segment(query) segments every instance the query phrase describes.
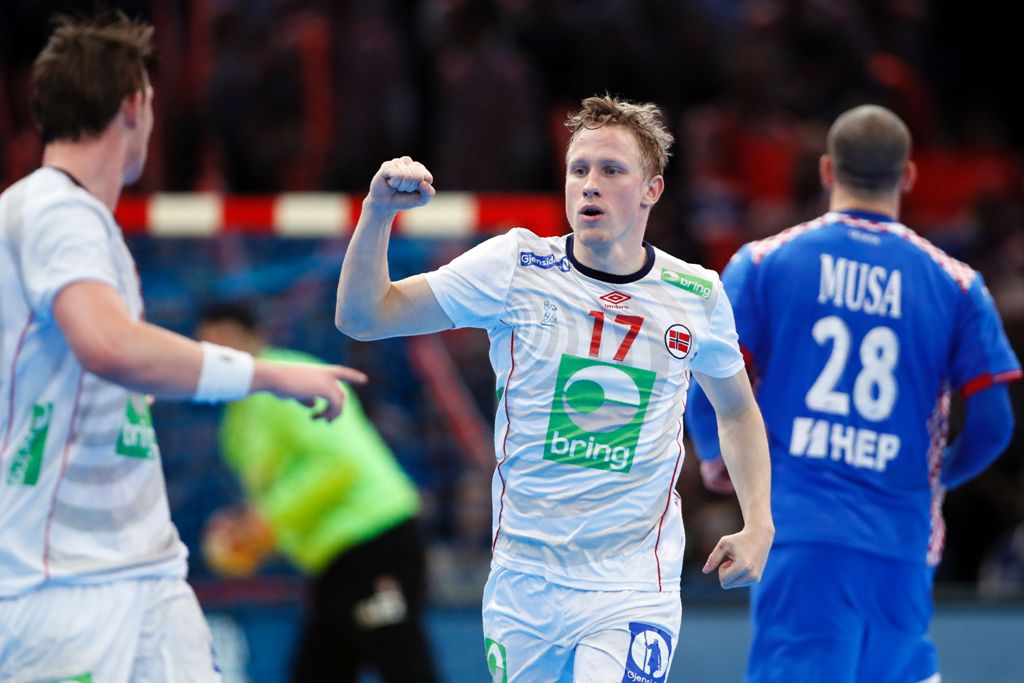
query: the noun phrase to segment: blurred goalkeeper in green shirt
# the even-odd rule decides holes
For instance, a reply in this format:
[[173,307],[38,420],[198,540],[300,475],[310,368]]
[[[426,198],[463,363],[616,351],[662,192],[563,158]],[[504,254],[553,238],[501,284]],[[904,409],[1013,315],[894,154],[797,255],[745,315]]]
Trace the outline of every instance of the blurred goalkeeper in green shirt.
[[[223,459],[240,479],[248,504],[242,509],[217,513],[207,526],[202,549],[209,566],[226,576],[250,575],[276,549],[311,577],[307,615],[294,656],[292,681],[355,681],[363,663],[374,668],[385,683],[437,680],[421,617],[424,595],[424,551],[416,521],[419,505],[417,492],[366,415],[349,387],[345,386],[346,404],[341,417],[330,423],[312,419],[313,409],[258,393],[226,406],[219,433]],[[261,359],[318,364],[323,362],[305,353],[268,347],[253,312],[242,306],[228,303],[212,305],[201,313],[198,335],[203,340],[246,351]]]

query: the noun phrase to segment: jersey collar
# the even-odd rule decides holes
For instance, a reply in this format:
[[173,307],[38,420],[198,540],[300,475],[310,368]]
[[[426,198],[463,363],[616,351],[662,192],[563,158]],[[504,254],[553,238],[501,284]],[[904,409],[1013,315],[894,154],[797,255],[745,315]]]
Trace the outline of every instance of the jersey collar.
[[68,171],[60,167],[52,165],[46,165],[45,168],[49,168],[62,174],[68,178],[72,183],[82,189],[86,189],[84,185],[72,174]]
[[836,213],[847,215],[851,217],[877,222],[886,222],[893,223],[898,222],[896,218],[885,214],[855,209],[838,210]]
[[574,254],[574,235],[570,234],[566,239],[566,251],[568,258],[574,267],[585,276],[601,281],[616,284],[625,284],[634,282],[643,278],[652,270],[655,260],[654,247],[644,240],[643,244],[646,254],[646,260],[643,266],[637,271],[631,274],[623,275],[612,274],[597,270],[584,265],[577,260]]

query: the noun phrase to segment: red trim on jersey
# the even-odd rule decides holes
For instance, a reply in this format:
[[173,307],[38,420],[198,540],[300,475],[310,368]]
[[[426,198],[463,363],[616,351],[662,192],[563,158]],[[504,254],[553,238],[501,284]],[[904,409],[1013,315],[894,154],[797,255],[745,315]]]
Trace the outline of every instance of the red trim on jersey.
[[80,375],[77,386],[68,432],[62,454],[61,467],[57,482],[54,488],[50,511],[47,518],[44,541],[43,562],[45,580],[50,579],[50,573],[48,560],[50,539],[50,532],[59,489],[66,471],[70,447],[73,439],[83,382],[85,374],[84,370]]
[[744,345],[740,342],[739,346],[744,362],[745,366],[749,369],[756,369],[756,364],[755,359],[751,351]]
[[945,489],[941,482],[941,473],[944,454],[948,440],[949,420],[952,393],[946,384],[937,398],[935,408],[927,423],[929,446],[927,453],[928,473],[929,484],[931,491],[930,524],[931,528],[927,546],[926,561],[929,566],[937,566],[941,560],[945,540],[946,528],[942,512]]
[[674,468],[673,473],[668,492],[665,508],[659,521],[658,532],[654,552],[658,577],[659,592],[662,592],[662,583],[660,561],[658,550],[664,520],[672,498],[672,494],[675,487],[676,477],[683,454],[683,447],[681,439],[683,426],[683,415],[680,413],[679,422],[679,426],[676,440],[679,447],[679,453]]
[[828,213],[815,219],[786,229],[772,236],[751,243],[751,257],[754,264],[759,264],[763,258],[788,242],[809,231],[824,227],[827,223]]
[[0,446],[0,462],[2,462],[2,454],[6,450],[12,429],[16,378],[16,373],[17,361],[19,356],[28,330],[34,320],[35,311],[32,311],[20,335],[12,358],[10,375],[11,383],[9,388],[8,405],[8,413],[6,427],[2,442]]
[[966,398],[996,384],[1019,380],[1022,376],[1022,371],[1019,369],[996,374],[988,373],[984,373],[972,379],[965,383],[961,390],[962,397]]
[[510,387],[515,368],[514,352],[515,332],[513,327],[510,343],[510,351],[511,367],[503,396],[507,422],[505,435],[503,441],[503,459],[498,464],[496,468],[497,473],[502,482],[502,491],[500,497],[499,515],[495,532],[492,544],[492,553],[494,552],[500,532],[506,486],[507,482],[501,472],[501,467],[508,459],[507,442],[509,434],[511,430],[511,420],[509,410],[508,399],[510,391]]
[[847,226],[896,235],[912,244],[929,256],[952,278],[956,281],[963,291],[968,291],[975,277],[975,271],[968,265],[950,256],[929,241],[901,223],[894,221],[875,221],[830,211],[817,219],[788,228],[775,235],[751,243],[751,257],[754,264],[759,264],[763,258],[788,242],[809,231],[833,224],[843,224]]

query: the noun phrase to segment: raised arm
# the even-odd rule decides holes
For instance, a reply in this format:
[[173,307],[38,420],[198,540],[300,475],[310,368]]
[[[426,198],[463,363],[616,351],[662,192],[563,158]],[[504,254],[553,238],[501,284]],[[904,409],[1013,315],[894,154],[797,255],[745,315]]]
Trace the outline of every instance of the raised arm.
[[413,276],[397,282],[391,282],[387,261],[387,250],[392,223],[399,212],[427,204],[435,194],[432,176],[424,166],[407,156],[384,163],[373,178],[359,218],[342,264],[338,287],[335,323],[339,331],[359,340],[368,340],[433,332],[449,329],[453,326],[422,275]]
[[341,366],[309,366],[254,360],[247,354],[211,345],[204,345],[154,325],[132,319],[117,292],[109,285],[96,281],[75,281],[63,288],[53,301],[53,315],[78,360],[88,371],[131,390],[169,399],[194,399],[202,401],[230,400],[258,391],[267,391],[283,398],[293,398],[310,405],[319,397],[327,402],[316,416],[332,420],[341,413],[345,395],[338,381],[362,383],[366,379],[362,372]]
[[709,573],[717,568],[722,586],[728,588],[745,586],[759,581],[771,546],[774,530],[770,507],[770,464],[766,434],[760,412],[756,404],[745,369],[732,376],[722,379],[699,373],[694,374],[715,410],[722,456],[736,491],[744,520],[744,527],[740,532],[722,537],[709,557],[703,571]]

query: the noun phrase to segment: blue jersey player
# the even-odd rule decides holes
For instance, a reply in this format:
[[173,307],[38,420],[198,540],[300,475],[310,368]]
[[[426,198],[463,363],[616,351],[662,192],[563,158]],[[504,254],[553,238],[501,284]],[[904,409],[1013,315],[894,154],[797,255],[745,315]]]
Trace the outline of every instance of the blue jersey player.
[[[752,592],[753,636],[746,681],[913,683],[939,681],[938,661],[928,630],[932,572],[940,557],[944,533],[941,508],[944,491],[977,475],[1006,447],[1014,424],[1006,384],[1022,374],[981,276],[898,222],[900,195],[911,188],[916,176],[907,128],[894,113],[878,106],[861,106],[842,114],[831,127],[819,174],[831,197],[827,215],[742,247],[721,277],[734,308],[740,342],[752,373],[759,377],[757,393],[769,437],[773,478],[772,509],[778,533],[762,582]],[[720,463],[713,412],[698,387],[692,387],[687,419],[709,489],[729,487]],[[965,400],[966,414],[962,435],[947,447],[950,400],[955,391]]]

